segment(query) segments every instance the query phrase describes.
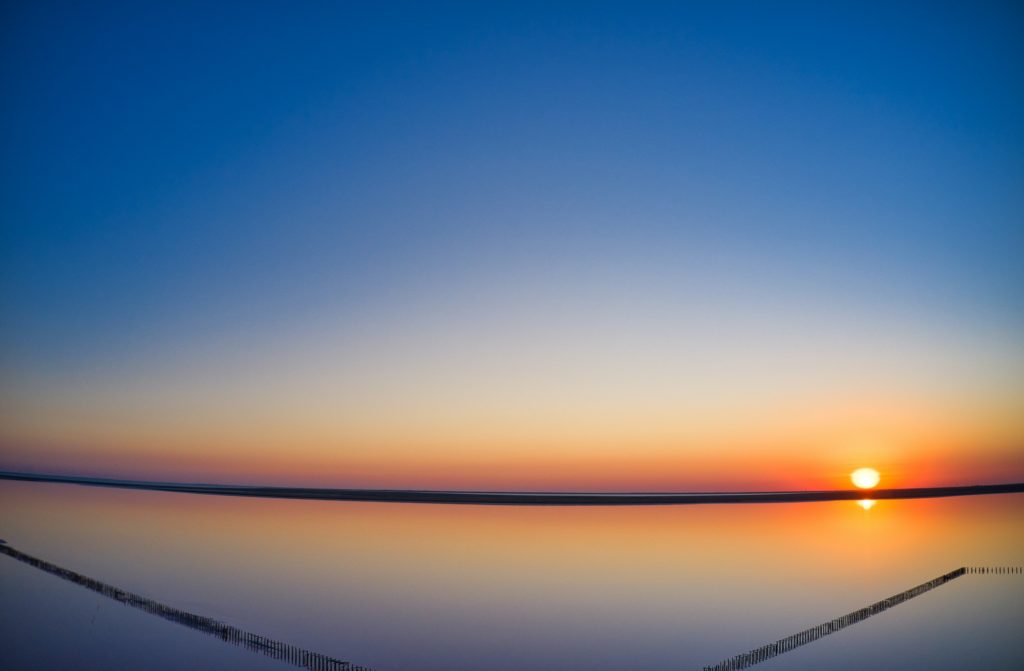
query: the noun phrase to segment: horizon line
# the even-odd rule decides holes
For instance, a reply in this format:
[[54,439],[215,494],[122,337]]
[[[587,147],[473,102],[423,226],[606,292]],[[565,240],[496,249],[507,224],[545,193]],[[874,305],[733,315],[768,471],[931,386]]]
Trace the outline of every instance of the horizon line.
[[185,483],[119,479],[9,471],[0,471],[0,480],[40,482],[154,491],[261,498],[379,502],[502,505],[591,505],[595,506],[724,504],[739,503],[768,503],[937,498],[1012,493],[1024,493],[1024,482],[954,486],[906,488],[742,492],[661,492],[635,493],[595,492],[507,492],[493,491],[333,488]]

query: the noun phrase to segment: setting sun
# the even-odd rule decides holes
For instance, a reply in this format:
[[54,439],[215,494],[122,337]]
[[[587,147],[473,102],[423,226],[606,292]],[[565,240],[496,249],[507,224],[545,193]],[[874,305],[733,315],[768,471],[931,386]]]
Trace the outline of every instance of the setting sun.
[[880,475],[877,470],[870,468],[859,468],[851,473],[851,480],[856,487],[863,489],[869,489],[874,487],[880,482]]

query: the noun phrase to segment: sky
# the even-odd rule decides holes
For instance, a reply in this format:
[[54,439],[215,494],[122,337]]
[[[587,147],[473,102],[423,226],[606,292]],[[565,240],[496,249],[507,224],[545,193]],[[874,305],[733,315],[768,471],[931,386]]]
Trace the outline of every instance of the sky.
[[845,487],[850,469],[871,464],[891,487],[1024,480],[1024,14],[1016,3],[779,3],[306,3],[6,3],[0,21],[0,468],[149,479],[451,489],[707,490]]

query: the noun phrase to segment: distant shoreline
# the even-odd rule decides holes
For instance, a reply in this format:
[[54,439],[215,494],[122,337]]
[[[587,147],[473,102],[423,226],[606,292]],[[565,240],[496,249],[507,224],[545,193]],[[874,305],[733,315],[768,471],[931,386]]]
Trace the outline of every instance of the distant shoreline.
[[1024,493],[1024,482],[962,486],[860,490],[778,491],[770,492],[606,493],[534,492],[496,492],[317,488],[161,482],[96,478],[77,476],[0,471],[0,480],[71,484],[86,486],[213,495],[264,498],[380,502],[494,505],[581,506],[670,505],[809,502],[873,499],[913,499],[1017,493]]

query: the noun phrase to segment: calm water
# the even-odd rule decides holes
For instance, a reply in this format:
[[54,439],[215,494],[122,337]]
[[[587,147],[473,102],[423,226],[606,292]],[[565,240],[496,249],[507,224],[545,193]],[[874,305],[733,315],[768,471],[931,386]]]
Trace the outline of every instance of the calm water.
[[[856,609],[964,565],[1024,565],[1024,495],[913,501],[883,501],[867,512],[851,502],[790,504],[617,508],[529,508],[268,500],[111,490],[66,485],[2,482],[0,486],[0,536],[18,549],[120,587],[287,642],[384,671],[396,669],[697,669]],[[0,632],[7,668],[293,668],[131,609],[0,555]],[[966,576],[881,615],[756,667],[768,669],[1024,668],[1024,576]]]

